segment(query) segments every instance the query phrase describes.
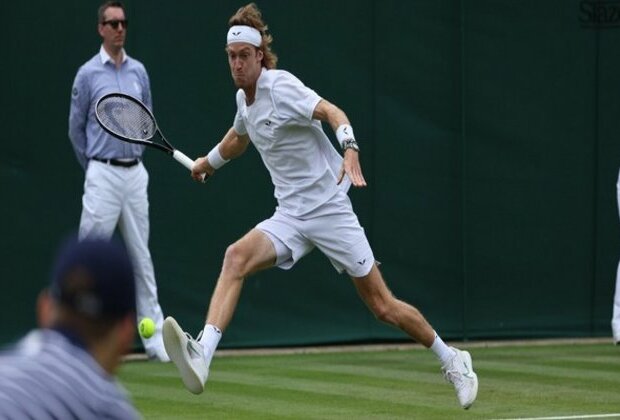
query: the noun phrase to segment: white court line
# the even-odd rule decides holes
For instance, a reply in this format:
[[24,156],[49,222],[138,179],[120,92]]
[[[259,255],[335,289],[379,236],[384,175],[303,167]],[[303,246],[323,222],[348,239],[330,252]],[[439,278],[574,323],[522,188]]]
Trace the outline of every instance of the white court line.
[[612,413],[610,414],[595,414],[585,415],[565,416],[543,417],[518,418],[502,419],[500,420],[555,420],[578,419],[584,419],[605,418],[609,418],[620,417],[620,413]]

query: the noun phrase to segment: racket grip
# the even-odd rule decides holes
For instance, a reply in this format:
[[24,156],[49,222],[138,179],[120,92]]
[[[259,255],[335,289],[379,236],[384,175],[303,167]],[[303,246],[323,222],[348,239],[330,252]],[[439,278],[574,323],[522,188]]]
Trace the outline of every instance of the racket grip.
[[[172,155],[175,160],[176,160],[184,166],[189,170],[192,171],[194,161],[186,155],[178,150],[174,150]],[[206,177],[206,173],[205,172],[202,176],[203,181],[204,181]]]
[[174,150],[172,157],[184,166],[189,170],[191,171],[193,166],[194,161],[187,156],[181,152],[177,150]]

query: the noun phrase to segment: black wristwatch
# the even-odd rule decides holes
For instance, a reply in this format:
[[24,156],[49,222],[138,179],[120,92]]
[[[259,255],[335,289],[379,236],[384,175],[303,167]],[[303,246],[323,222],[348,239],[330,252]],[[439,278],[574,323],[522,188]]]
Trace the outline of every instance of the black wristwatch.
[[359,153],[359,148],[358,144],[355,139],[347,139],[346,141],[345,139],[342,146],[343,152],[347,150],[348,149],[352,149]]

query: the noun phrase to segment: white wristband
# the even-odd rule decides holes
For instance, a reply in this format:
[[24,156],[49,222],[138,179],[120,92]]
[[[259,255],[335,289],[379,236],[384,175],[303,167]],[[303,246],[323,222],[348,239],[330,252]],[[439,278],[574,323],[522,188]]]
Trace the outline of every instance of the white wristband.
[[230,161],[225,159],[222,156],[219,151],[219,142],[208,154],[206,158],[211,167],[217,170]]
[[337,129],[335,134],[336,134],[337,139],[341,146],[342,148],[344,145],[345,140],[355,140],[352,127],[348,124],[341,124]]

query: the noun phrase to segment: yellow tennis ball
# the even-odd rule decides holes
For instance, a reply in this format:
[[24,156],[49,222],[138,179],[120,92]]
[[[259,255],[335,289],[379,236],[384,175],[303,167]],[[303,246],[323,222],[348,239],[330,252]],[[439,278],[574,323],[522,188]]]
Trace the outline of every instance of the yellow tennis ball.
[[148,338],[152,337],[155,332],[156,328],[154,321],[150,318],[146,317],[141,320],[138,326],[138,330],[141,337],[145,338],[149,339]]

